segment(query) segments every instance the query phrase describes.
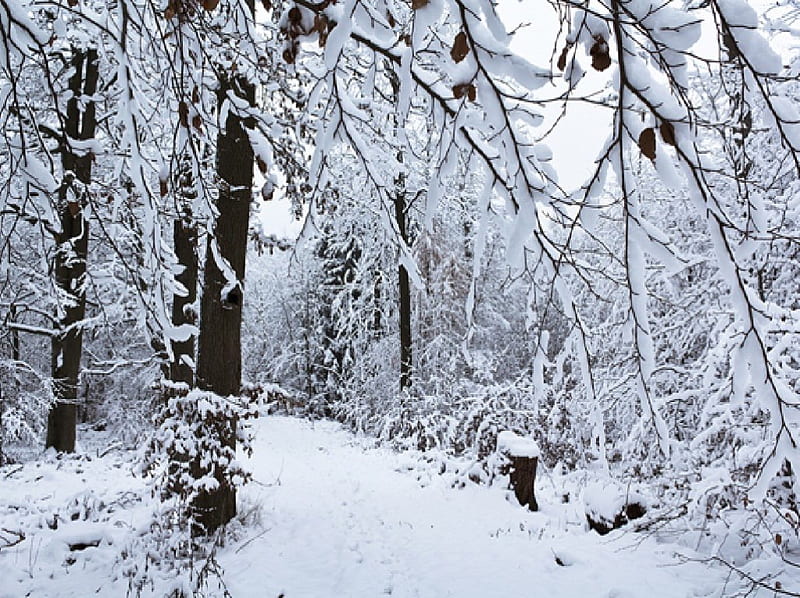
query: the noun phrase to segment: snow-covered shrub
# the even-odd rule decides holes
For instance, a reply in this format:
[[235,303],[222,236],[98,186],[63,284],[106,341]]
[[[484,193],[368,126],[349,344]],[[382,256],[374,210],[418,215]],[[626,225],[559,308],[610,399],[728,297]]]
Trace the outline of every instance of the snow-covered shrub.
[[583,499],[585,515],[590,528],[602,535],[620,527],[633,520],[642,517],[647,511],[649,506],[646,498],[635,489],[629,486],[625,487],[610,478],[602,480],[595,480],[587,484],[583,491]]
[[166,403],[157,418],[157,428],[148,443],[144,453],[142,469],[154,479],[154,489],[164,500],[175,498],[181,501],[190,501],[202,492],[214,491],[221,485],[236,488],[246,483],[251,475],[236,458],[236,445],[248,455],[252,450],[250,436],[242,422],[259,416],[255,401],[241,398],[223,397],[212,392],[195,389],[190,390],[183,384],[163,383]]
[[250,474],[236,458],[236,446],[248,455],[252,452],[251,437],[243,422],[258,416],[257,403],[253,391],[242,397],[223,397],[211,392],[189,388],[183,384],[162,382],[163,407],[156,417],[157,427],[143,451],[141,469],[152,478],[152,493],[161,500],[150,521],[120,554],[120,567],[129,581],[128,596],[139,596],[149,588],[164,587],[164,579],[171,579],[166,595],[176,597],[226,595],[221,569],[216,560],[216,546],[224,541],[227,531],[223,528],[213,537],[203,536],[205,531],[197,522],[194,501],[203,494],[222,488],[238,488],[250,480]]
[[17,367],[12,363],[0,359],[0,465],[17,461],[21,452],[26,452],[26,448],[36,445],[42,436],[46,426],[46,410],[50,403],[52,394],[48,381],[39,378],[35,373],[23,367]]

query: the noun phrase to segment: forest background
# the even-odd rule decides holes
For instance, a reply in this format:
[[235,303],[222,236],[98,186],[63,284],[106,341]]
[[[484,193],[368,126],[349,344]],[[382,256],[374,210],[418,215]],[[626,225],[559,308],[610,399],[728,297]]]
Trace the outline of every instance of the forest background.
[[[796,505],[800,371],[800,308],[797,288],[800,149],[798,6],[788,0],[755,9],[743,0],[674,1],[626,0],[522,3],[511,9],[482,0],[336,1],[255,4],[250,0],[0,1],[0,119],[3,123],[0,201],[0,460],[24,460],[30,446],[73,452],[79,423],[108,427],[130,444],[149,434],[146,467],[160,479],[164,500],[177,497],[189,506],[192,529],[214,530],[236,514],[235,488],[248,478],[234,457],[237,443],[247,443],[241,422],[255,414],[254,397],[307,416],[332,418],[398,446],[474,456],[473,481],[490,482],[496,434],[505,429],[536,438],[547,470],[596,472],[649,489],[660,521],[719,522],[723,512],[740,511],[752,545],[784,555],[800,521]],[[287,206],[297,221],[297,235],[274,225],[276,206]],[[531,21],[511,34],[497,10]],[[587,172],[577,184],[561,182],[564,170]]]

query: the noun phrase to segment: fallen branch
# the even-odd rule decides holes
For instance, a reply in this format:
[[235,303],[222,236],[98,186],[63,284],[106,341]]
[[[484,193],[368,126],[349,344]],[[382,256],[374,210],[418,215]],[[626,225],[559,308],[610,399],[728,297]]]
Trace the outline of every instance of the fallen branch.
[[13,547],[22,542],[27,538],[22,531],[16,531],[5,528],[0,528],[0,539],[3,543],[0,547],[0,549]]
[[786,596],[800,598],[800,593],[790,591],[782,588],[780,582],[776,581],[771,585],[760,579],[755,578],[746,572],[721,558],[716,555],[707,560],[717,562],[728,568],[731,572],[736,574],[751,584],[754,588],[759,587],[774,592],[774,596]]
[[20,465],[15,468],[12,469],[4,475],[4,479],[8,479],[9,478],[23,469],[23,465]]

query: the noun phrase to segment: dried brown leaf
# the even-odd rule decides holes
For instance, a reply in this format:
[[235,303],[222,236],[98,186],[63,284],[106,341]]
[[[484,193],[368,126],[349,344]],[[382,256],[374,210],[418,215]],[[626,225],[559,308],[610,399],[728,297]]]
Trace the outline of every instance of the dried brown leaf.
[[663,140],[666,144],[674,147],[676,145],[675,132],[674,127],[671,122],[667,121],[663,121],[659,128],[660,133]]
[[568,54],[570,47],[569,43],[563,47],[562,52],[561,52],[557,62],[557,68],[562,71],[564,71],[566,67],[566,63]]
[[590,55],[592,58],[592,67],[598,71],[605,71],[611,64],[611,59],[607,42],[602,36],[598,35],[594,37],[595,41],[590,50]]
[[469,46],[465,32],[461,31],[455,37],[450,53],[451,57],[455,63],[460,63],[469,54]]
[[289,22],[293,24],[297,24],[301,22],[302,18],[302,14],[300,10],[297,6],[293,6],[288,12],[288,18]]
[[471,83],[464,83],[453,86],[452,90],[455,98],[458,99],[463,98],[465,95],[469,101],[475,101],[476,97],[476,87]]
[[189,107],[187,103],[182,100],[179,104],[178,108],[179,122],[181,126],[188,128],[189,124],[188,123]]
[[656,138],[654,128],[646,128],[641,132],[638,140],[638,144],[642,154],[654,161],[656,157]]

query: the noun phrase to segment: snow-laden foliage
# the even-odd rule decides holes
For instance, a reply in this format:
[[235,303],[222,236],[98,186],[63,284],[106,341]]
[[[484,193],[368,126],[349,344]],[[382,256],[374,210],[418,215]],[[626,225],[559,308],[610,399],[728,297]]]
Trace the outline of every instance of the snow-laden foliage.
[[154,490],[164,499],[173,499],[187,508],[195,496],[215,490],[220,484],[239,488],[249,480],[249,474],[237,460],[234,442],[248,455],[251,439],[244,422],[258,415],[255,403],[245,403],[230,397],[222,397],[206,391],[192,390],[180,385],[167,385],[164,390],[165,405],[158,416],[156,432],[151,436],[143,456],[143,472],[153,478]]
[[[224,276],[223,292],[244,288],[252,381],[289,385],[310,413],[330,415],[402,445],[472,454],[481,469],[498,431],[513,430],[537,437],[545,464],[653,481],[666,507],[719,522],[734,508],[746,514],[732,519],[795,529],[800,368],[797,291],[800,155],[796,6],[786,1],[758,10],[743,0],[696,2],[636,0],[553,0],[546,6],[518,5],[532,23],[512,33],[504,7],[485,0],[306,0],[258,6],[245,0],[80,2],[0,0],[0,122],[3,126],[0,201],[0,313],[2,317],[2,435],[16,440],[41,434],[43,407],[60,395],[61,339],[82,332],[76,400],[88,403],[87,418],[114,411],[113,405],[94,408],[94,393],[125,393],[143,408],[158,366],[176,360],[175,346],[199,336],[196,304],[185,305],[176,318],[168,308],[192,293],[177,277],[188,270],[173,246],[182,222],[190,235],[190,257],[208,259]],[[220,191],[215,152],[231,115],[244,125],[260,177],[254,198],[291,201],[296,216],[306,214],[303,232],[291,255],[265,257],[273,269],[240,281],[217,241]],[[587,112],[579,145],[602,137],[587,179],[575,190],[562,181],[571,157],[557,151],[558,133],[578,107]],[[91,92],[75,94],[84,63],[97,74]],[[63,220],[80,214],[86,224],[78,235],[64,239]],[[263,247],[281,246],[262,223],[251,232]],[[64,264],[87,270],[66,284],[56,273]],[[87,312],[72,322],[64,316],[85,300]],[[93,131],[68,131],[78,113]],[[92,177],[82,181],[68,166],[79,161]],[[135,373],[136,389],[125,388],[120,373]],[[211,480],[192,471],[182,487]],[[178,360],[192,371],[195,357],[190,349]],[[161,432],[160,449],[181,452]],[[522,48],[527,38],[542,40],[538,48]],[[245,98],[257,86],[258,107]],[[77,246],[89,238],[85,259]]]

